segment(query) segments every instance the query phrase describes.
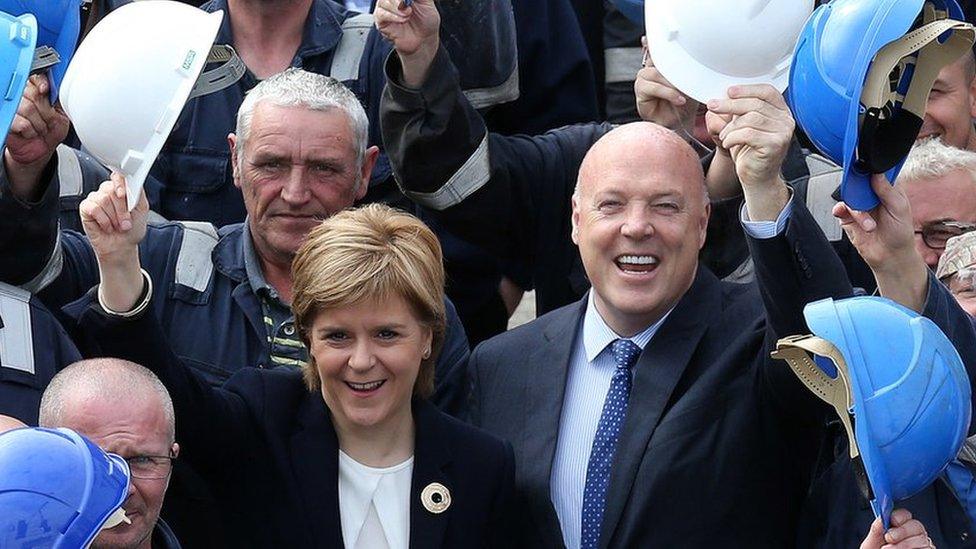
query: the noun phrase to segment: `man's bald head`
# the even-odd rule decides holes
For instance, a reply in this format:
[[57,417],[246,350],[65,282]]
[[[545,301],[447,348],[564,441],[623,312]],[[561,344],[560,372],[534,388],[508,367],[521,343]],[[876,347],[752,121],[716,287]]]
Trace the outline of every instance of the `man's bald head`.
[[651,123],[639,122],[618,127],[603,137],[591,148],[582,164],[572,204],[573,241],[578,245],[585,270],[592,285],[595,305],[603,318],[618,335],[629,336],[649,327],[672,308],[691,285],[697,271],[699,250],[704,245],[709,209],[702,168],[695,152],[673,132]]
[[649,170],[660,169],[662,165],[667,165],[690,180],[698,183],[703,201],[707,203],[707,189],[703,170],[698,156],[692,148],[673,131],[650,122],[636,122],[619,126],[603,136],[588,151],[580,167],[575,194],[585,193],[591,190],[592,182],[598,181],[604,178],[609,170],[625,170],[638,175]]
[[107,404],[116,404],[120,407],[138,399],[156,399],[165,417],[171,440],[175,439],[175,415],[171,398],[161,381],[148,369],[126,360],[111,358],[97,358],[77,362],[65,368],[51,380],[41,399],[39,419],[40,426],[53,427],[63,426],[67,412],[72,406],[96,399]]
[[175,441],[175,425],[173,405],[168,393],[158,378],[146,368],[125,360],[105,358],[76,362],[58,373],[52,380],[42,397],[40,411],[40,425],[47,427],[64,427],[72,429],[88,438],[105,451],[116,454],[129,461],[131,474],[128,496],[122,505],[132,522],[101,531],[92,548],[148,547],[159,516],[172,471],[172,460],[179,455],[179,446]]

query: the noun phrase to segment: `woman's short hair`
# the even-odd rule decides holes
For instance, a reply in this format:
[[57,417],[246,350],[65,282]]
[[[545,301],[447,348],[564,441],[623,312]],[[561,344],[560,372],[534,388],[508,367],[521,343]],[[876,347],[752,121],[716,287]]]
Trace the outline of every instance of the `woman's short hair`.
[[[311,327],[318,312],[357,304],[367,301],[400,297],[408,303],[421,323],[431,329],[432,337],[431,355],[422,361],[414,391],[414,395],[426,398],[433,393],[435,363],[444,339],[445,325],[444,284],[445,279],[441,249],[438,239],[426,225],[414,216],[382,204],[370,204],[359,208],[346,210],[331,216],[310,232],[293,261],[293,311],[300,336],[307,347],[311,349],[309,338]],[[321,381],[312,355],[303,368],[306,383],[312,392],[320,389]]]

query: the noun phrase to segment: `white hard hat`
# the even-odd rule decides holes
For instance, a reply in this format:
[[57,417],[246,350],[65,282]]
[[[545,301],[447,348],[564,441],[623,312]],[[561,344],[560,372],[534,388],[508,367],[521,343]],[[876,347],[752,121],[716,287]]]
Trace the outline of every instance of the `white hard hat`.
[[148,173],[190,95],[206,63],[223,18],[223,11],[211,13],[173,0],[147,0],[124,5],[111,12],[92,29],[78,48],[62,83],[61,103],[86,150],[108,167],[126,177],[129,210],[134,208]]
[[815,0],[645,0],[645,23],[648,45],[655,67],[680,91],[701,102],[727,97],[727,88],[733,85],[770,83],[781,93],[786,89],[795,43],[813,9]]

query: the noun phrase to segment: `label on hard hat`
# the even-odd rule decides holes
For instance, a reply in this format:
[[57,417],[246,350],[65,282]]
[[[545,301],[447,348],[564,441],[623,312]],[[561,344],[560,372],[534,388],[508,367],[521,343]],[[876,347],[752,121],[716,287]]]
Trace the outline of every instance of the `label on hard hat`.
[[30,28],[26,25],[21,24],[17,24],[14,31],[16,34],[13,38],[22,45],[26,46],[30,44]]
[[194,78],[197,76],[193,68],[193,63],[197,57],[197,50],[191,50],[186,52],[186,56],[183,57],[183,61],[180,65],[180,68],[176,70],[186,78]]
[[187,54],[182,64],[181,68],[185,71],[189,72],[192,67],[194,59],[195,59],[197,54],[195,50],[190,50]]

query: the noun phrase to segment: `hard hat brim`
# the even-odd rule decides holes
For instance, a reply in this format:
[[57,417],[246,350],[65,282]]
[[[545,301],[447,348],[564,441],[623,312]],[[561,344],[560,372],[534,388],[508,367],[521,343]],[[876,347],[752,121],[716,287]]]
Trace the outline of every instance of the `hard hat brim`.
[[28,80],[37,38],[37,23],[34,15],[26,14],[16,17],[0,11],[0,24],[7,32],[1,33],[9,42],[0,49],[0,67],[3,67],[3,81],[9,82],[8,89],[1,91],[5,95],[0,96],[0,130],[2,134],[0,141],[0,149],[5,144],[5,140],[15,116]]
[[[788,35],[790,46],[764,73],[754,76],[743,76],[729,73],[703,64],[677,41],[678,36],[693,33],[695,29],[679,33],[668,30],[667,17],[655,16],[654,10],[658,7],[653,0],[646,0],[644,16],[646,38],[655,65],[661,73],[675,88],[699,102],[704,103],[712,99],[726,99],[728,87],[736,85],[770,84],[782,94],[788,85],[795,43],[801,32],[806,18],[797,18],[795,28],[784,28],[765,31]],[[805,0],[797,5],[799,12],[809,16],[813,9],[813,0]]]

